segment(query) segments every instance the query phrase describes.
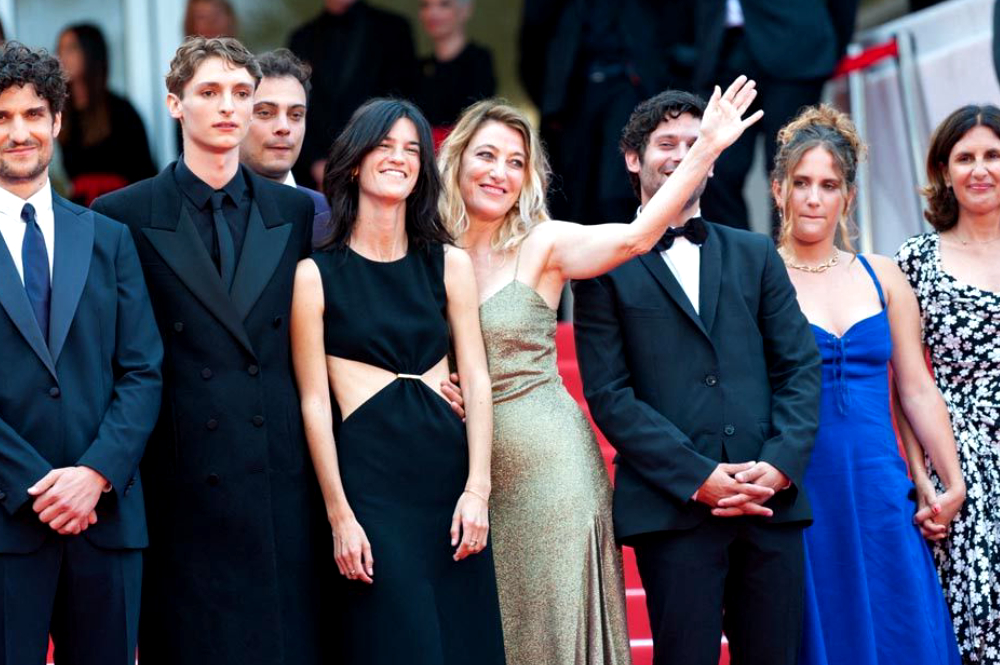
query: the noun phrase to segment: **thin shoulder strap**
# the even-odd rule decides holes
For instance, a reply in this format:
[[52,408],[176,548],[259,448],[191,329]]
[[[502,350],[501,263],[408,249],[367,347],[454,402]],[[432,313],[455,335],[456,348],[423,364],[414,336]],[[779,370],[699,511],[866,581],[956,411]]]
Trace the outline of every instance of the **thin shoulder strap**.
[[522,239],[517,248],[515,263],[515,269],[512,281],[517,281],[517,275],[519,267],[519,262],[521,250],[524,243],[524,239]]
[[886,306],[886,304],[882,288],[878,279],[874,271],[866,259],[861,254],[857,254],[857,257],[872,279],[876,288],[883,310]]

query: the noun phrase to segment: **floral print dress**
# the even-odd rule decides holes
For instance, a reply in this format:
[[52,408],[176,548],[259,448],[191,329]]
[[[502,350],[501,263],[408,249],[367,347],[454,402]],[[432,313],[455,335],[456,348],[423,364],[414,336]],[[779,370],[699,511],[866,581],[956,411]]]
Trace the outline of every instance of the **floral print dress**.
[[[934,557],[952,616],[964,663],[1000,665],[1000,295],[958,281],[941,268],[940,237],[936,232],[912,237],[898,251],[895,258],[916,293],[923,320],[923,342],[929,350],[936,382],[949,409],[958,449],[958,456],[967,487],[967,500],[951,526],[950,536],[934,545]],[[941,482],[932,471],[931,476],[941,491]]]

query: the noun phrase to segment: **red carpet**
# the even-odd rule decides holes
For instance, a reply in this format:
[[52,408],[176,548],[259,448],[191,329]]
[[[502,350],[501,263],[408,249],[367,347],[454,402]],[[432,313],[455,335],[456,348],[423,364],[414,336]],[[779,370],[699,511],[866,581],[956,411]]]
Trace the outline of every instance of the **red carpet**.
[[[651,634],[645,603],[645,594],[642,588],[632,548],[623,547],[624,571],[627,599],[627,613],[629,633],[631,640],[634,665],[652,665],[652,647]],[[590,419],[590,414],[583,396],[582,383],[576,359],[572,327],[570,324],[560,323],[557,334],[558,365],[564,384]],[[597,436],[605,462],[612,477],[614,451],[591,420],[592,425]],[[721,646],[720,665],[728,665],[729,659],[727,646],[724,639]]]

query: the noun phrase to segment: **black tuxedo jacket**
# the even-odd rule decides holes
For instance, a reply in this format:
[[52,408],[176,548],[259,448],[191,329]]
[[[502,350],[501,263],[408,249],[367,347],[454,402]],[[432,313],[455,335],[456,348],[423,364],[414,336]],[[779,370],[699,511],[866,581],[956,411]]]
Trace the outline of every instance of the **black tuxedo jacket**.
[[54,468],[81,465],[95,469],[111,482],[114,491],[102,495],[95,509],[99,520],[80,536],[105,549],[142,548],[148,543],[139,463],[160,405],[162,347],[132,239],[124,225],[53,195],[55,241],[49,338],[45,341],[6,243],[0,245],[0,428],[0,553],[28,553],[37,550],[52,532],[33,512],[27,489]]
[[315,629],[322,614],[316,603],[321,588],[317,557],[330,555],[320,539],[327,530],[305,441],[290,356],[289,317],[296,262],[310,254],[314,205],[308,196],[292,187],[266,180],[243,167],[252,195],[250,218],[231,290],[228,294],[183,202],[170,164],[160,175],[97,199],[93,207],[127,223],[135,239],[165,349],[163,405],[142,465],[147,488],[150,546],[145,559],[140,641],[144,664],[222,662],[268,665],[316,663],[320,641]]
[[[858,0],[741,0],[744,17],[744,36],[751,55],[764,73],[777,80],[807,80],[828,78],[843,55],[854,31]],[[693,46],[693,90],[710,90],[714,83],[729,83],[715,80],[725,30],[726,0],[683,0],[677,3],[678,18],[688,26],[684,33]]]
[[699,316],[658,252],[647,252],[601,277],[574,283],[576,344],[586,397],[595,421],[618,453],[614,501],[615,532],[620,540],[648,532],[691,528],[710,516],[710,508],[690,498],[720,462],[767,461],[787,475],[793,487],[777,493],[766,505],[774,510],[772,522],[809,521],[812,515],[801,484],[818,424],[821,361],[813,337],[781,260],[768,237],[707,222],[709,235],[701,250]]

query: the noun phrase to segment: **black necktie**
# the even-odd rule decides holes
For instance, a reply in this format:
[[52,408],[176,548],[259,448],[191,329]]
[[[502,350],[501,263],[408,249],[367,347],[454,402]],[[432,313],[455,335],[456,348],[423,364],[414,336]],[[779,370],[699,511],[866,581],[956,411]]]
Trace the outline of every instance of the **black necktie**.
[[25,233],[22,245],[22,265],[25,289],[43,337],[48,343],[48,336],[51,289],[49,269],[49,259],[43,234],[36,221],[35,209],[30,203],[26,203],[21,210],[21,218],[26,224]]
[[654,251],[661,252],[671,248],[675,238],[683,236],[696,245],[700,245],[704,243],[708,234],[706,225],[701,217],[692,217],[683,225],[679,227],[669,227],[654,247]]
[[232,286],[235,270],[235,254],[233,237],[223,213],[222,207],[225,191],[214,191],[211,197],[213,213],[213,218],[219,249],[220,264],[219,268],[224,287],[228,292]]

